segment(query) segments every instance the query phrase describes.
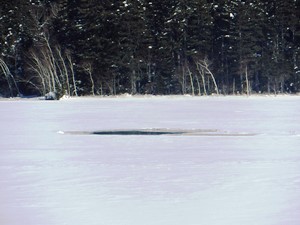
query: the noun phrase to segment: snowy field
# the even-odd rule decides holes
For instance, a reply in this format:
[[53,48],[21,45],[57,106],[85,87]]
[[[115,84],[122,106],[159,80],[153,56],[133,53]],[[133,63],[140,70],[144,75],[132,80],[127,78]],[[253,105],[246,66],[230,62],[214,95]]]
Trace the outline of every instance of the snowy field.
[[[68,99],[58,101],[20,100],[0,100],[0,225],[7,225],[300,225],[300,96],[279,96],[275,97],[165,97],[88,98]],[[119,130],[203,130],[203,134],[190,135],[90,135],[89,132]]]

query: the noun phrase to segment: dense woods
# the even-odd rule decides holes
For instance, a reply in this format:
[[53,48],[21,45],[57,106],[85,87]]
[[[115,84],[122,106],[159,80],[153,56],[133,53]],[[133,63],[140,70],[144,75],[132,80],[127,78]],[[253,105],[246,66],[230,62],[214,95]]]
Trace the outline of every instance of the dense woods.
[[188,0],[55,0],[0,0],[0,95],[5,96],[32,95],[44,95],[51,91],[72,96],[83,95],[112,95],[125,93],[136,94],[185,94],[200,95],[219,94],[284,93],[300,92],[300,1],[296,0],[249,1],[235,0],[228,1]]

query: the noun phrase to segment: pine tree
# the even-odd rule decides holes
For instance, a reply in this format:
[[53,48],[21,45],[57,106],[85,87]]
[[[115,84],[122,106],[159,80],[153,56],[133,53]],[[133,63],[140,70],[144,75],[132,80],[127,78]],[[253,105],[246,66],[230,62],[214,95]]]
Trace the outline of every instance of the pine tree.
[[263,47],[262,73],[266,75],[266,86],[268,92],[287,92],[295,91],[298,85],[297,84],[299,79],[295,71],[297,60],[295,56],[296,55],[297,43],[295,36],[297,24],[299,20],[297,16],[297,7],[296,2],[291,0],[292,1],[270,1],[263,4],[265,15],[265,43]]
[[174,60],[174,43],[176,43],[174,36],[170,31],[170,30],[167,26],[171,18],[176,12],[174,12],[174,7],[176,4],[173,0],[157,1],[146,1],[145,6],[146,9],[145,14],[145,18],[147,31],[148,57],[149,66],[148,79],[149,82],[147,90],[148,93],[166,94],[172,92],[175,85],[173,81],[174,67],[173,58]]
[[147,39],[145,30],[144,15],[145,6],[144,6],[143,2],[136,0],[124,1],[117,7],[116,12],[117,16],[116,21],[117,33],[116,33],[118,45],[118,54],[116,54],[115,69],[118,73],[119,87],[118,86],[119,92],[129,92],[133,94],[136,94],[141,92],[146,82],[147,76],[146,77],[147,61],[147,46],[145,43]]
[[255,2],[247,3],[241,2],[239,9],[238,26],[238,57],[240,81],[240,87],[242,92],[249,94],[253,88],[258,91],[259,89],[259,68],[260,62],[262,55],[262,48],[264,45],[264,33],[263,35],[264,27],[264,12],[261,5],[259,1],[253,1]]
[[30,46],[32,42],[32,38],[30,32],[30,20],[28,20],[30,3],[19,0],[17,1],[2,1],[0,7],[0,51],[1,57],[6,63],[10,72],[10,79],[13,84],[14,85],[10,85],[13,89],[10,90],[10,95],[15,95],[25,91],[23,87],[22,82],[24,78],[24,70],[25,58],[24,54]]
[[[245,40],[245,37],[242,37],[243,33],[241,30],[241,24],[243,20],[242,16],[246,16],[247,12],[247,8],[245,7],[245,3],[239,0],[235,0],[230,2],[224,1],[217,2],[212,4],[212,14],[214,19],[213,40],[213,59],[215,71],[221,87],[224,94],[233,93],[231,92],[240,91],[244,88],[237,85],[240,75],[240,66],[241,56],[245,54],[241,52],[244,45],[239,42],[243,41],[250,44],[249,40]],[[247,34],[246,37],[251,37],[251,35]]]

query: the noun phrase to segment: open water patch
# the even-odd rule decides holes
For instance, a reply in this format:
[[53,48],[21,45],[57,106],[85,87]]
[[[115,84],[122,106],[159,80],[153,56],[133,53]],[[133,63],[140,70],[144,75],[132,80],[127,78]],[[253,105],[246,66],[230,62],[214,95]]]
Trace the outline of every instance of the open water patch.
[[163,135],[172,136],[254,136],[258,134],[252,133],[233,133],[222,131],[215,129],[160,129],[130,129],[128,130],[109,130],[87,131],[58,131],[59,134],[80,135],[88,135],[111,136],[159,136]]
[[124,130],[116,131],[110,130],[112,131],[95,131],[90,134],[97,135],[180,135],[184,134],[184,132],[178,131],[160,131],[142,130]]

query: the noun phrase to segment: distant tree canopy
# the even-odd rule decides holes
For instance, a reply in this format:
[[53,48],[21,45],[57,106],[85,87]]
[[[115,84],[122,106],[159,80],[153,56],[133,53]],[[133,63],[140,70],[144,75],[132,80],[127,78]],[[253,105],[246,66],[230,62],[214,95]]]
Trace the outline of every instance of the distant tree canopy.
[[51,91],[72,95],[112,95],[125,93],[138,94],[182,94],[205,95],[215,93],[229,94],[266,92],[270,93],[299,92],[300,88],[300,0],[246,1],[239,0],[225,1],[189,0],[29,0],[0,0],[0,96],[31,95],[43,95]]

